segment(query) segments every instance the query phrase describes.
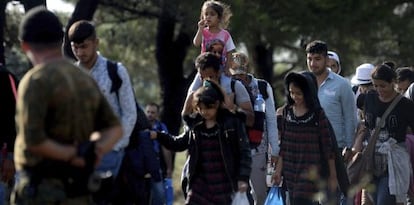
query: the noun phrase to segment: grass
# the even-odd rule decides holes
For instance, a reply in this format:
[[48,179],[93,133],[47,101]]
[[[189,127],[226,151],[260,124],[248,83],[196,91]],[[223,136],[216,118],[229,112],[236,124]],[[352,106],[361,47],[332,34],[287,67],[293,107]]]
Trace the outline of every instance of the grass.
[[182,169],[186,160],[186,153],[185,151],[183,152],[177,152],[175,158],[175,162],[173,174],[173,178],[174,196],[174,205],[181,205],[185,203],[183,193],[181,189],[181,175]]

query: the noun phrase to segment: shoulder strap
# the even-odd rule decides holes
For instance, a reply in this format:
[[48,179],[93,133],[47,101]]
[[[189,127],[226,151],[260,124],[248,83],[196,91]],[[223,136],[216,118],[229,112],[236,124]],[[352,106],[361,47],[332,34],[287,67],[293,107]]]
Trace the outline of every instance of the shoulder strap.
[[234,93],[234,97],[233,101],[235,101],[232,103],[236,104],[236,96],[235,87],[236,79],[232,78],[231,79],[231,85],[230,85],[232,93]]
[[269,97],[269,96],[267,92],[267,83],[266,81],[261,79],[257,79],[258,81],[258,85],[259,91],[265,100],[266,99]]
[[399,102],[402,97],[402,95],[398,94],[394,99],[390,105],[388,107],[382,116],[380,120],[379,125],[375,126],[374,132],[370,138],[368,142],[367,148],[364,150],[368,150],[368,148],[369,146],[372,151],[374,147],[379,134],[380,129],[381,125],[385,122],[385,120],[389,114],[394,108],[398,102]]
[[281,136],[284,135],[285,130],[286,126],[286,122],[287,112],[288,106],[286,103],[284,106],[283,104],[282,114],[282,118],[281,123],[282,121],[281,130]]
[[119,101],[119,95],[118,91],[122,84],[122,80],[119,76],[117,70],[118,72],[118,69],[117,62],[112,62],[114,61],[107,60],[107,67],[109,78],[111,79],[112,83],[110,92],[116,92],[116,94]]
[[15,100],[17,100],[17,93],[16,84],[14,79],[12,75],[9,73],[9,76],[8,74],[10,82],[13,94],[14,94]]
[[232,78],[231,79],[231,90],[234,94],[235,92],[235,87],[236,79]]

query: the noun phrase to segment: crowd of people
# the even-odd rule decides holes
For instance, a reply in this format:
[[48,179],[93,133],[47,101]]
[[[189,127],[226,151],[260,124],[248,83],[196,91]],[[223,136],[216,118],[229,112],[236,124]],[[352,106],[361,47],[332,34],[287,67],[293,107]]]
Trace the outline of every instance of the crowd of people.
[[[177,136],[169,134],[167,126],[158,119],[160,106],[152,101],[142,110],[137,101],[127,69],[119,62],[113,62],[98,53],[99,41],[93,22],[83,20],[75,22],[68,30],[68,38],[77,62],[72,62],[63,56],[62,45],[64,34],[61,23],[56,15],[43,7],[36,7],[26,13],[19,28],[19,37],[22,49],[34,67],[28,71],[18,84],[14,75],[2,67],[0,71],[2,104],[0,129],[2,150],[0,157],[1,167],[0,204],[77,204],[121,205],[134,204],[173,205],[172,173],[175,151],[187,151],[182,177],[182,191],[187,205],[232,204],[236,192],[245,195],[246,203],[253,205],[271,205],[265,202],[271,186],[280,187],[283,203],[291,205],[367,205],[399,205],[412,203],[414,199],[414,180],[412,166],[414,159],[414,93],[414,69],[410,67],[397,67],[392,61],[376,65],[366,62],[355,68],[355,74],[350,81],[340,75],[342,70],[338,52],[330,51],[325,41],[317,40],[308,43],[305,50],[308,71],[290,72],[284,77],[285,103],[279,108],[275,103],[273,89],[270,83],[254,76],[247,54],[238,51],[231,35],[226,29],[231,15],[229,6],[217,0],[208,0],[203,3],[196,33],[192,42],[202,50],[195,60],[197,74],[189,88],[181,114],[184,124],[183,133]],[[372,177],[356,185],[349,183],[346,168],[356,153],[365,149],[370,138],[378,134],[371,160],[373,165]],[[271,174],[270,184],[265,178]]]

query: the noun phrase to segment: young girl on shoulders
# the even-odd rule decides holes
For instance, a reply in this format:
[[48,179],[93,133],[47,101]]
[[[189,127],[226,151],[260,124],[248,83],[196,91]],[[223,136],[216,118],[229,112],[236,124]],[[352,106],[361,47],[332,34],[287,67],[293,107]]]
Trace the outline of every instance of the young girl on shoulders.
[[224,72],[228,75],[228,66],[229,64],[228,59],[231,59],[231,53],[235,51],[235,46],[232,38],[230,34],[226,29],[229,23],[229,20],[232,15],[231,11],[229,6],[219,1],[213,0],[208,0],[204,2],[201,11],[200,20],[198,23],[198,29],[193,41],[194,46],[201,46],[201,53],[205,52],[210,42],[217,39],[224,42],[224,48],[222,54],[224,58]]

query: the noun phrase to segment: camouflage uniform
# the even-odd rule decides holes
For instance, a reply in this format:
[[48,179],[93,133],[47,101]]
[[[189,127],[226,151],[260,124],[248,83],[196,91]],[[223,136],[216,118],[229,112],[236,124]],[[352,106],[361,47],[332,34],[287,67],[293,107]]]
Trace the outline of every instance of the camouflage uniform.
[[14,189],[12,203],[23,204],[75,204],[79,205],[86,204],[93,204],[90,196],[84,196],[73,198],[68,198],[64,190],[63,183],[57,179],[43,177],[41,181],[35,186],[30,186],[30,173],[27,172],[28,168],[34,167],[42,161],[47,160],[33,154],[28,151],[28,147],[39,144],[46,139],[51,139],[58,142],[68,144],[81,143],[89,140],[90,134],[95,131],[99,131],[112,126],[119,125],[118,119],[113,113],[110,107],[93,79],[68,61],[62,59],[37,66],[28,72],[22,80],[18,92],[16,119],[18,133],[16,138],[14,159],[18,175]]

